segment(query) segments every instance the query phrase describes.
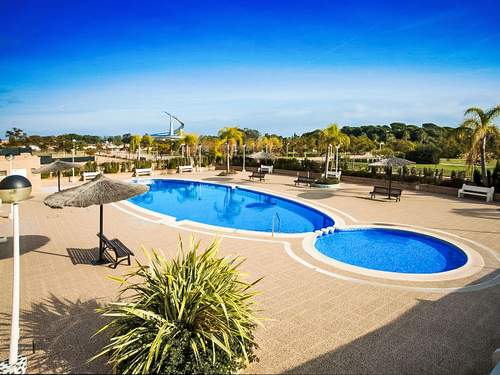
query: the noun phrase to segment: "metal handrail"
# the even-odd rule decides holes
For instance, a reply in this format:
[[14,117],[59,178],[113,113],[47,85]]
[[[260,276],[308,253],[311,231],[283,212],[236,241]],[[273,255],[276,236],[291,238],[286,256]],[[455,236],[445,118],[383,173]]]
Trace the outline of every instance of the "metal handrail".
[[281,219],[276,210],[273,216],[272,223],[272,237],[274,237],[275,229],[274,231],[275,225],[275,219],[277,219],[278,223],[278,233],[282,232],[281,231]]

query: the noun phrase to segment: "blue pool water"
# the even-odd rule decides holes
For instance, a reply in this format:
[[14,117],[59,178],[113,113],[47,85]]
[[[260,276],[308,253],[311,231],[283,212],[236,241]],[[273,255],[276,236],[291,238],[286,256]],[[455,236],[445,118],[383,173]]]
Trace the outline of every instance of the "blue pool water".
[[419,274],[429,274],[452,270],[463,266],[467,261],[467,255],[457,247],[452,244],[433,237],[409,231],[374,228],[363,228],[360,229],[337,230],[333,233],[319,236],[316,241],[315,246],[322,254],[339,261],[352,265],[380,271]]
[[334,225],[333,219],[326,215],[312,208],[290,200],[267,194],[241,188],[233,188],[229,186],[180,180],[154,179],[149,182],[150,190],[146,193],[128,200],[141,207],[174,217],[178,220],[189,220],[201,223],[231,228],[255,231],[272,232],[273,218],[277,215],[279,220],[275,218],[275,232],[290,233],[302,233],[309,232]]

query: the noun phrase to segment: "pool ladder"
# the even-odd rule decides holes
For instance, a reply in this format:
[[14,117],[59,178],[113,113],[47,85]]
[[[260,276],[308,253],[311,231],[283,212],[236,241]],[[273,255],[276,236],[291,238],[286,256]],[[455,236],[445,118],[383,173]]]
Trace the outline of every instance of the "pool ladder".
[[278,233],[281,232],[281,221],[280,217],[276,211],[273,216],[272,223],[272,236],[274,239],[275,227],[277,221],[278,227]]

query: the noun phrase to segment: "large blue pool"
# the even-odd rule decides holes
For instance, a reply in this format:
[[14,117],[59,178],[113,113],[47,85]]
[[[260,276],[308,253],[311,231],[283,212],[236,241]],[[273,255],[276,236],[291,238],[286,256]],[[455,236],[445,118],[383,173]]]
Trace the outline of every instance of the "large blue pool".
[[333,219],[317,210],[293,201],[272,195],[241,188],[222,185],[181,180],[161,179],[153,179],[148,182],[150,189],[147,193],[129,199],[129,201],[141,207],[163,214],[174,217],[178,220],[189,220],[205,224],[244,230],[268,232],[273,232],[273,222],[275,232],[290,233],[301,233],[310,232],[333,225]]
[[318,237],[315,244],[316,248],[323,254],[341,262],[360,267],[381,271],[417,274],[430,274],[452,270],[462,266],[468,261],[465,253],[454,245],[436,238],[414,232],[401,230],[377,228],[339,229],[330,234],[325,234]]

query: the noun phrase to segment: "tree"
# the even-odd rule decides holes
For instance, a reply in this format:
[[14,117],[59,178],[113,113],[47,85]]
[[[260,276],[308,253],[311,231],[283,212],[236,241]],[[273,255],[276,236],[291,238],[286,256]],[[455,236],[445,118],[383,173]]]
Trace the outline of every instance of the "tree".
[[470,150],[467,154],[467,159],[470,163],[478,152],[480,158],[482,183],[487,186],[486,148],[487,142],[490,137],[496,137],[498,134],[497,126],[493,122],[493,120],[500,115],[500,105],[497,105],[485,112],[480,108],[476,107],[472,107],[466,110],[464,114],[466,118],[463,122],[460,127],[463,133],[468,135],[468,140],[470,143]]
[[130,152],[134,153],[135,152],[139,149],[141,141],[141,139],[142,139],[140,135],[132,135],[130,139],[130,143],[129,148]]
[[195,149],[196,146],[198,142],[198,136],[195,134],[186,134],[183,139],[184,143],[188,148],[189,152],[188,150],[187,156],[190,157],[190,150]]
[[346,147],[350,144],[350,140],[349,136],[341,132],[336,124],[330,124],[328,127],[321,131],[320,139],[324,146],[326,144],[325,169],[325,179],[328,174],[328,170],[330,155],[330,143],[334,147],[338,145]]
[[154,142],[154,138],[150,135],[148,134],[144,134],[141,140],[142,145],[147,148],[147,151],[149,154],[150,150],[150,149]]
[[232,155],[232,151],[236,145],[241,145],[244,139],[243,136],[243,132],[236,127],[225,127],[219,130],[218,134],[220,141],[226,144],[226,165],[227,173],[229,173],[230,167],[230,155]]

